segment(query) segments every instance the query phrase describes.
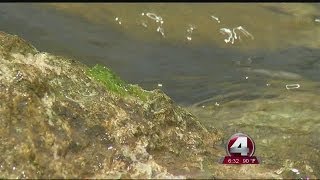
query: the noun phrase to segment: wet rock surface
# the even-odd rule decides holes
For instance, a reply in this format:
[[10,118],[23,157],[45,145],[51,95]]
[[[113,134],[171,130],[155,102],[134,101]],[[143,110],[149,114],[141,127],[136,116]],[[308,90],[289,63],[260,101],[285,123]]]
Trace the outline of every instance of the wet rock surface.
[[[209,131],[192,115],[178,106],[167,96],[159,90],[147,92],[138,87],[128,95],[122,95],[115,91],[108,90],[105,85],[88,74],[89,68],[76,61],[38,51],[21,38],[1,32],[0,37],[0,119],[1,123],[0,132],[0,177],[7,178],[180,178],[192,176],[192,172],[200,172],[203,159],[209,154],[213,158],[212,147],[221,137],[218,131]],[[133,94],[139,92],[148,94],[146,99],[142,100]],[[189,169],[190,175],[186,173],[185,169]]]

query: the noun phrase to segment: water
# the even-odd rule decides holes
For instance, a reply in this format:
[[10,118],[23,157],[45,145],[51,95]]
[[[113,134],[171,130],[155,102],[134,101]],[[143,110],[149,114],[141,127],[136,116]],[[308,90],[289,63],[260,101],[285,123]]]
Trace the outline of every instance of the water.
[[[304,171],[319,177],[320,160],[318,156],[314,157],[317,161],[309,158],[318,152],[320,142],[317,136],[320,128],[310,128],[319,126],[320,117],[316,110],[305,111],[305,109],[314,109],[319,94],[320,56],[319,43],[320,23],[315,20],[320,18],[319,4],[274,4],[270,3],[248,4],[149,4],[78,4],[0,4],[0,24],[1,30],[18,35],[29,41],[39,50],[76,58],[88,65],[99,63],[110,67],[127,82],[136,83],[147,89],[161,88],[178,103],[184,106],[190,106],[190,111],[194,112],[208,126],[214,126],[225,130],[226,137],[237,131],[245,131],[256,139],[260,147],[258,152],[266,157],[268,167],[275,170],[281,168],[287,159],[297,163],[300,169],[307,165],[313,168],[313,172]],[[300,147],[292,151],[288,140],[277,140],[277,136],[295,138]],[[283,146],[279,153],[278,159],[271,157],[277,146]],[[300,84],[298,89],[288,90],[285,85]],[[307,152],[307,155],[294,157],[289,151],[294,153]],[[234,43],[228,42],[228,28],[231,32]],[[300,129],[305,121],[307,125],[301,135]],[[273,116],[257,113],[266,108],[266,114],[273,114]],[[300,110],[304,117],[295,118]],[[288,172],[288,177],[298,178]],[[242,41],[238,41],[240,34]],[[299,103],[304,105],[299,108]]]

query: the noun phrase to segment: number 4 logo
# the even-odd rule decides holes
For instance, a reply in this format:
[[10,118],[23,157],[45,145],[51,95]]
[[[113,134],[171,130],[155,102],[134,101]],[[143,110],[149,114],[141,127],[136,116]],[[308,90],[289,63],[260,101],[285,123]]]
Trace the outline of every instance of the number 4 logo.
[[238,134],[234,134],[229,140],[227,147],[227,151],[230,156],[252,156],[254,153],[254,149],[255,149],[253,140],[247,135],[242,133],[236,133]]
[[230,148],[230,153],[240,153],[242,157],[243,156],[248,156],[249,150],[249,148],[247,148],[247,137],[238,137],[235,142],[234,142]]

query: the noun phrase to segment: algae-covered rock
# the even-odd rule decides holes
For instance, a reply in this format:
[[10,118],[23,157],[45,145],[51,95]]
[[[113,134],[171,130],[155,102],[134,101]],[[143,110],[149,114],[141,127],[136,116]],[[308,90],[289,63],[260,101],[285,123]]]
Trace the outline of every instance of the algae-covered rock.
[[0,139],[0,178],[181,178],[193,172],[201,171],[202,163],[204,156],[213,152],[209,150],[220,137],[219,133],[215,131],[209,131],[200,124],[195,117],[178,106],[167,96],[159,90],[151,91],[146,91],[137,86],[126,84],[108,69],[101,66],[90,68],[76,61],[38,51],[19,37],[0,32]]

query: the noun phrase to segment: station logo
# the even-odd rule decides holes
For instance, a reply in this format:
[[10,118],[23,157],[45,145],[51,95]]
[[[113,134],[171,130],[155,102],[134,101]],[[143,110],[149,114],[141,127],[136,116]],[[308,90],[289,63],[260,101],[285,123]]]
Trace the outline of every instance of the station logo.
[[228,142],[226,146],[226,151],[228,155],[221,159],[220,162],[223,164],[261,164],[256,156],[253,156],[255,151],[255,144],[252,138],[251,139],[248,135],[241,133],[237,133],[233,135],[232,135]]

